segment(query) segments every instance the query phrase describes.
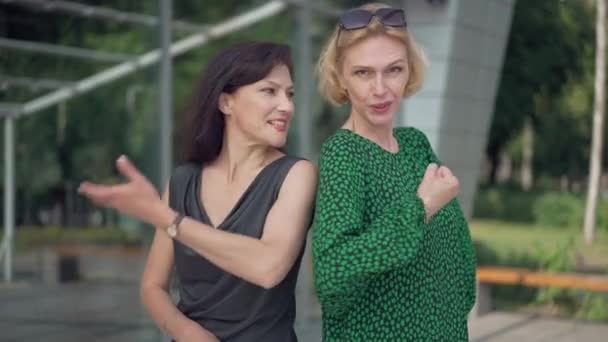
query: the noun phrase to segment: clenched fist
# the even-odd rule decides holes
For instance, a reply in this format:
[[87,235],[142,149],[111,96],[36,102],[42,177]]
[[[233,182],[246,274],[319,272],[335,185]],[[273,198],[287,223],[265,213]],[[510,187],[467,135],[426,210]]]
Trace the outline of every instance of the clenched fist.
[[430,163],[426,170],[422,181],[418,188],[417,193],[422,200],[423,201],[426,213],[426,221],[428,222],[434,214],[442,208],[456,196],[460,187],[459,181],[447,167],[443,166],[439,166],[434,163]]

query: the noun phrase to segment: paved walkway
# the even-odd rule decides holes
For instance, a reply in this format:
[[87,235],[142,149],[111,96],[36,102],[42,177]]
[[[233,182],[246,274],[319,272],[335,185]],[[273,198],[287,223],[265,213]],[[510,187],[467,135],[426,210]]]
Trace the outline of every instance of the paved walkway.
[[[143,265],[143,255],[125,258],[117,256],[85,256],[80,259],[82,274],[87,281],[59,285],[52,282],[56,272],[45,270],[54,260],[47,255],[39,254],[21,255],[16,261],[17,279],[27,279],[29,283],[18,283],[8,286],[0,283],[0,342],[43,341],[84,341],[88,342],[107,341],[119,342],[124,341],[168,341],[158,330],[144,312],[139,302],[138,283]],[[470,341],[475,342],[584,342],[608,342],[608,325],[596,324],[521,314],[495,312],[470,321]],[[296,327],[300,342],[320,342],[320,323],[318,319],[298,320]]]
[[[166,341],[147,317],[140,306],[137,284],[132,282],[118,282],[90,281],[58,286],[0,285],[0,341],[6,342],[29,341],[84,341],[88,342],[107,341],[119,342],[124,341]],[[548,342],[584,341],[589,342],[608,341],[608,325],[585,323],[574,321],[545,318],[532,315],[505,313],[496,312],[470,321],[470,340],[474,342]],[[306,322],[298,322],[297,330],[301,342],[313,342],[320,341],[320,325],[317,319]]]
[[[125,341],[167,341],[145,314],[140,304],[137,284],[96,281],[54,286],[33,286],[16,284],[8,286],[0,284],[0,342],[41,341],[84,341],[88,342],[107,341],[118,342]],[[298,324],[298,335],[302,342],[320,341],[319,321],[313,321],[308,324]]]
[[476,319],[471,320],[469,324],[470,338],[470,342],[604,342],[608,341],[608,324],[602,324],[542,317],[537,315],[495,312]]

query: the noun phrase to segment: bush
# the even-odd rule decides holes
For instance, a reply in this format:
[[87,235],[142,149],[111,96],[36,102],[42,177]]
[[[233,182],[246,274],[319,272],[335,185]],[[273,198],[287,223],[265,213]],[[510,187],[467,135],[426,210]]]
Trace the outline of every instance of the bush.
[[599,201],[597,209],[596,208],[597,218],[596,224],[598,230],[600,229],[608,231],[608,200],[603,199]]
[[476,260],[477,264],[482,266],[489,265],[493,266],[499,264],[499,258],[496,252],[491,249],[481,242],[479,241],[473,240],[474,249],[476,254]]
[[581,319],[589,320],[608,321],[608,295],[602,293],[586,292],[583,296],[582,301],[579,308],[575,313],[575,317]]
[[582,227],[584,210],[583,200],[577,196],[567,193],[553,193],[543,194],[534,205],[534,217],[537,224],[549,227]]
[[[534,205],[534,211],[535,223],[546,226],[553,227],[563,227],[582,228],[584,219],[585,200],[582,196],[578,196],[568,193],[559,193],[553,192],[542,195]],[[601,230],[608,230],[608,201],[604,199],[599,199],[596,210],[596,229]]]
[[[583,222],[585,202],[583,197],[569,193],[561,192],[542,192],[536,191],[526,192],[512,186],[497,186],[490,188],[482,188],[478,190],[475,199],[473,213],[473,218],[497,220],[508,222],[525,223],[535,223],[542,226],[560,228],[570,227],[575,228],[582,228]],[[598,230],[608,230],[608,199],[600,199],[596,212],[597,217],[596,226]]]
[[15,243],[18,251],[26,251],[32,248],[44,246],[63,244],[84,244],[111,245],[115,244],[128,245],[141,244],[144,238],[143,234],[136,232],[130,232],[118,227],[88,227],[84,228],[49,226],[43,227],[25,227],[21,226],[15,228]]
[[536,192],[526,192],[514,188],[503,186],[490,188],[480,189],[475,198],[473,215],[475,218],[499,220],[509,222],[534,223],[533,203],[540,194]]

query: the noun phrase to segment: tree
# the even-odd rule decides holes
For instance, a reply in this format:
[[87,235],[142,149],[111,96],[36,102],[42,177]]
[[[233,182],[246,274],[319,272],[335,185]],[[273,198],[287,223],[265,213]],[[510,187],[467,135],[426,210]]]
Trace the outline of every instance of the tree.
[[590,169],[584,223],[584,236],[587,244],[592,244],[593,240],[596,217],[596,212],[599,188],[599,183],[602,161],[602,154],[604,126],[605,104],[606,62],[605,58],[606,40],[605,36],[606,32],[606,0],[597,0],[596,38],[595,73],[593,128],[590,161]]
[[[539,172],[568,169],[568,164],[560,156],[553,158],[556,151],[555,145],[548,144],[545,135],[552,136],[558,135],[579,136],[578,125],[558,126],[556,122],[570,121],[574,112],[564,112],[561,107],[562,97],[567,96],[573,88],[587,87],[586,72],[588,56],[588,45],[593,33],[593,25],[589,23],[590,10],[586,4],[579,2],[539,1],[518,1],[515,6],[512,25],[496,100],[495,110],[486,151],[492,165],[490,182],[494,183],[501,155],[513,145],[518,147],[517,155],[512,156],[516,164],[522,166],[522,173],[527,184],[531,185],[534,177],[532,170]],[[568,141],[559,141],[564,145],[573,145]],[[573,146],[563,146],[572,150]],[[554,131],[559,128],[559,135]]]

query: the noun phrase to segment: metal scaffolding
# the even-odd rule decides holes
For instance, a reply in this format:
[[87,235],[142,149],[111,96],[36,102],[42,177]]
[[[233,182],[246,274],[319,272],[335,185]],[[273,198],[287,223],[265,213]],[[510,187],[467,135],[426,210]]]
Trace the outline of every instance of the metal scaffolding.
[[[20,116],[31,115],[41,110],[57,104],[62,101],[67,100],[95,89],[100,86],[119,79],[160,61],[161,49],[156,49],[138,56],[130,60],[109,68],[77,82],[72,86],[61,88],[48,94],[24,103],[13,115]],[[201,46],[213,39],[219,38],[277,14],[284,10],[287,6],[281,1],[271,1],[242,15],[236,16],[210,27],[206,31],[192,35],[176,42],[170,46],[170,53],[172,57],[178,56]]]
[[[52,12],[63,13],[93,19],[108,20],[121,23],[140,25],[150,27],[155,27],[159,25],[159,18],[154,16],[137,13],[127,12],[99,6],[93,6],[69,1],[53,0],[0,0],[0,3],[11,4],[34,9],[41,9],[45,11]],[[206,25],[193,24],[186,21],[177,20],[172,23],[173,29],[177,31],[190,32],[197,32],[207,29]]]

